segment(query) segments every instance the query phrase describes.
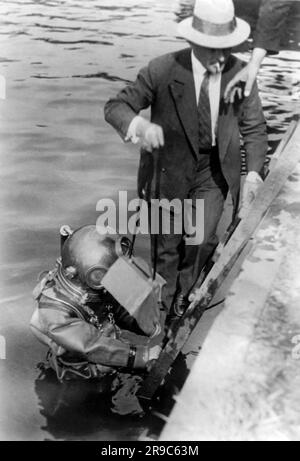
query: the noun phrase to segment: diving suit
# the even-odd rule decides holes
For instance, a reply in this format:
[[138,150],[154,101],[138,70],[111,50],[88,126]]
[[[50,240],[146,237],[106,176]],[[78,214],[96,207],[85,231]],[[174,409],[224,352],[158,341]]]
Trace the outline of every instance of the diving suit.
[[55,268],[42,276],[34,291],[34,297],[38,304],[31,319],[30,326],[35,336],[44,344],[48,346],[47,364],[54,369],[59,380],[75,378],[79,376],[85,378],[99,378],[119,370],[143,370],[158,357],[160,350],[159,346],[149,347],[145,341],[145,337],[152,337],[158,334],[159,310],[150,312],[146,324],[140,324],[101,286],[101,280],[113,263],[122,255],[126,255],[130,248],[130,241],[126,238],[115,237],[98,233],[96,226],[85,226],[73,232],[68,226],[63,226],[61,232],[62,240],[61,257],[57,260]]

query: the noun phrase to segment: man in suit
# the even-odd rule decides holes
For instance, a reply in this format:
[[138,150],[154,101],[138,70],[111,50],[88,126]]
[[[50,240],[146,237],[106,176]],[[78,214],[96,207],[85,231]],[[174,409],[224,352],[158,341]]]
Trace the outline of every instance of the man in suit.
[[[260,173],[263,167],[267,150],[266,127],[256,84],[250,96],[233,104],[225,104],[223,98],[224,91],[227,84],[243,65],[239,60],[231,55],[231,48],[245,41],[249,37],[250,27],[246,22],[235,17],[232,0],[196,0],[193,17],[186,19],[179,24],[179,34],[188,41],[191,47],[156,58],[140,71],[136,81],[119,92],[117,96],[109,100],[105,107],[105,119],[113,126],[125,141],[141,141],[143,145],[139,175],[143,182],[139,184],[139,192],[149,190],[152,197],[159,181],[161,199],[192,199],[195,205],[197,199],[204,199],[204,241],[197,246],[185,245],[185,235],[163,234],[158,235],[157,269],[167,282],[163,299],[168,311],[178,316],[183,314],[188,304],[188,296],[201,271],[217,244],[216,231],[229,189],[232,195],[235,213],[238,209],[239,200],[241,163],[240,146],[240,134],[242,135],[247,156],[248,173],[243,192],[244,205],[255,193],[262,180]],[[149,166],[151,156],[150,152],[159,149],[158,175],[151,176]],[[151,106],[151,122],[139,116],[139,111]]]

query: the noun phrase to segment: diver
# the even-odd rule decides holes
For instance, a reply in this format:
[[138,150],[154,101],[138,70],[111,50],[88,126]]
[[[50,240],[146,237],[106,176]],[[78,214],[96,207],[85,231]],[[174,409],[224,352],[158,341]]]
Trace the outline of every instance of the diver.
[[72,231],[67,225],[61,228],[61,256],[57,261],[55,269],[43,274],[33,293],[38,305],[31,319],[30,326],[35,336],[48,347],[47,366],[55,370],[57,376],[60,381],[78,378],[101,378],[119,371],[147,370],[158,357],[161,349],[159,345],[149,346],[146,340],[159,334],[160,312],[158,308],[150,311],[146,321],[140,322],[130,315],[104,288],[101,283],[102,278],[119,256],[128,254],[131,243],[126,237],[115,237],[111,235],[101,235],[95,226],[91,225]]

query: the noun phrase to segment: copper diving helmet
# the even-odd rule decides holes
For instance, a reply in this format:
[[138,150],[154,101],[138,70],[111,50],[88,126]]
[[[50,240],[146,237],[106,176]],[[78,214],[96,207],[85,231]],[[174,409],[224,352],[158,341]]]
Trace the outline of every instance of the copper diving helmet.
[[126,255],[130,248],[130,240],[126,237],[121,237],[118,235],[101,234],[95,225],[88,225],[73,231],[67,226],[61,227],[62,246],[61,253],[63,270],[67,276],[76,279],[86,286],[94,290],[102,289],[101,281],[104,275],[119,256]]

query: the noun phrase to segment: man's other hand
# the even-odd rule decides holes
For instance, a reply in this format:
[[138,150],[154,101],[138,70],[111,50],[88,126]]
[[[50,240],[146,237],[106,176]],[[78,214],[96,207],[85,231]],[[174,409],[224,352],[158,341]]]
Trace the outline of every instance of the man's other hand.
[[250,206],[254,200],[261,185],[262,185],[263,181],[260,175],[256,171],[252,171],[248,173],[248,174],[245,180],[242,195],[241,205],[239,213],[239,216],[242,220],[248,213]]
[[164,147],[164,135],[162,127],[156,124],[152,123],[141,117],[140,116],[136,128],[136,134],[138,138],[140,138],[143,146],[146,150],[151,151],[160,147]]

